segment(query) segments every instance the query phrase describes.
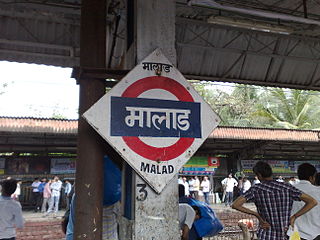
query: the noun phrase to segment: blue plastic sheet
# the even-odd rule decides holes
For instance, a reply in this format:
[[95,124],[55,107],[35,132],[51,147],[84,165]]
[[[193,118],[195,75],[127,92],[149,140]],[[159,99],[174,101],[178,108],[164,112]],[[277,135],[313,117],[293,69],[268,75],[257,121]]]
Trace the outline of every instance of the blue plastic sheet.
[[209,205],[203,202],[196,200],[192,198],[188,198],[188,204],[192,206],[198,206],[200,210],[201,214],[201,218],[195,221],[193,224],[196,230],[197,234],[201,237],[211,237],[216,235],[221,231],[223,230],[223,226],[220,221],[216,216],[214,212],[209,206]]
[[119,168],[112,161],[109,157],[105,156],[104,159],[104,194],[103,205],[106,206],[112,205],[121,199],[121,172]]

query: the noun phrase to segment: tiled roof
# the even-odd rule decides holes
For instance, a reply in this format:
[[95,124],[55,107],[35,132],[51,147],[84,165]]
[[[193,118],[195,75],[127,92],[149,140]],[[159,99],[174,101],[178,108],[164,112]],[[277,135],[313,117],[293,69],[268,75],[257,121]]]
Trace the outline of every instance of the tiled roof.
[[318,142],[320,139],[320,131],[304,130],[298,130],[276,129],[254,128],[249,128],[227,127],[218,127],[210,134],[209,138],[229,139],[258,140],[264,140],[287,141],[303,141]]
[[55,119],[33,118],[22,118],[4,117],[0,117],[0,131],[10,132],[29,133],[57,133],[64,134],[62,133],[68,134],[77,133],[78,124],[78,120],[61,120]]
[[[218,127],[210,134],[209,138],[216,139],[227,139],[250,140],[258,140],[293,141],[301,141],[318,142],[320,139],[320,131],[304,130],[293,130],[275,129],[253,128],[225,127]],[[78,121],[76,120],[70,120],[31,118],[0,117],[0,132],[14,132],[27,133],[31,132],[46,133],[67,133],[65,134],[77,133]]]

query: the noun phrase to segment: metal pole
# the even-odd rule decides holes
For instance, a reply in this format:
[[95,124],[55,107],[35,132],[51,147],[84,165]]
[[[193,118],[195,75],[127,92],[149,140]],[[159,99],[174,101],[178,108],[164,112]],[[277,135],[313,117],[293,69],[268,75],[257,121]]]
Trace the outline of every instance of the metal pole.
[[303,0],[304,15],[304,18],[308,18],[307,5],[307,0]]
[[[79,119],[78,132],[78,153],[76,177],[76,204],[74,234],[74,239],[93,239],[98,240],[102,238],[102,222],[103,170],[104,142],[100,136],[89,125],[81,116],[90,107],[100,98],[104,95],[105,90],[103,81],[96,79],[80,76],[79,82],[80,88]],[[80,69],[91,68],[105,68],[106,64],[106,12],[107,0],[82,0],[81,15],[80,52]]]

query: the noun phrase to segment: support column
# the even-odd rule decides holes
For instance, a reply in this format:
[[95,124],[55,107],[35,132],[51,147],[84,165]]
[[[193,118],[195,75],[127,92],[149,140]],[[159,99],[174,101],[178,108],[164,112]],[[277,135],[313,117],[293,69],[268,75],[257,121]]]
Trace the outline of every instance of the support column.
[[[133,239],[138,240],[176,240],[180,239],[180,234],[178,220],[178,194],[177,175],[159,195],[153,191],[143,179],[136,175],[135,190],[135,214],[134,229],[135,233]],[[175,33],[175,0],[136,0],[136,28],[137,50],[137,64],[141,61],[155,49],[159,47],[169,60],[176,66]]]
[[[78,129],[78,153],[76,177],[76,204],[74,234],[74,239],[93,239],[98,240],[102,238],[102,222],[103,172],[103,157],[105,153],[104,142],[95,130],[81,117],[83,113],[105,94],[105,87],[103,81],[98,79],[84,78],[80,76],[79,82],[80,88],[79,118]],[[80,55],[80,69],[91,68],[96,68],[105,69],[106,63],[106,8],[108,0],[82,0],[81,12]]]

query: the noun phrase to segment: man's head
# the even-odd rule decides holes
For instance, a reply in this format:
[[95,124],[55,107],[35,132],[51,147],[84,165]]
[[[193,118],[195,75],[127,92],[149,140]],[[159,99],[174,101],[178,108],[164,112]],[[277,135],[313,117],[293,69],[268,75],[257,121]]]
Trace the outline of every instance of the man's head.
[[41,181],[42,182],[47,182],[47,179],[46,178],[42,178]]
[[1,182],[2,189],[1,190],[3,196],[11,196],[15,191],[17,187],[17,181],[14,179],[6,179]]
[[270,165],[266,162],[262,161],[258,161],[253,168],[253,171],[257,176],[260,180],[265,180],[263,179],[270,178],[272,175],[272,169]]
[[227,176],[230,178],[232,178],[232,174],[231,173]]
[[54,181],[58,181],[59,179],[59,177],[58,176],[54,176]]
[[39,178],[34,178],[34,182],[39,182]]
[[312,165],[308,163],[304,163],[298,166],[298,168],[297,173],[300,180],[305,180],[309,181],[314,184],[315,182],[315,176],[317,172],[316,168]]
[[203,180],[206,181],[208,180],[208,177],[206,176],[204,176]]

